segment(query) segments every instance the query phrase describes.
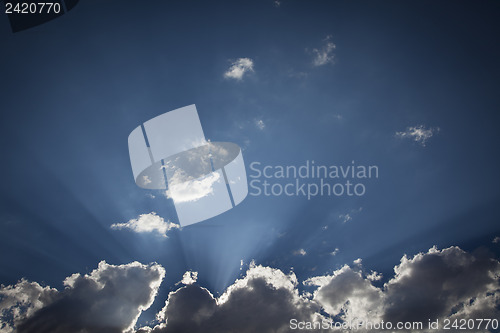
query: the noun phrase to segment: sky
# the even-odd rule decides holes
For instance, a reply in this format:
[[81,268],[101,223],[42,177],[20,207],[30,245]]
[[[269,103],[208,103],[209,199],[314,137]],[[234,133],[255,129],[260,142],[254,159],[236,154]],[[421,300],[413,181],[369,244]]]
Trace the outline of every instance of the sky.
[[[6,15],[0,15],[0,147],[2,153],[0,199],[0,332],[289,332],[292,318],[303,322],[334,321],[338,322],[363,321],[421,322],[500,317],[500,191],[499,162],[500,87],[498,1],[269,1],[110,1],[82,1],[65,15],[34,28],[13,33]],[[195,225],[180,227],[174,203],[162,190],[144,190],[135,184],[126,140],[133,129],[160,114],[195,103],[206,139],[216,142],[232,142],[241,146],[250,194],[235,208]],[[296,182],[319,183],[320,179],[263,177],[263,168],[298,167],[308,164],[328,166],[376,166],[378,175],[350,181],[363,184],[363,195],[257,195],[254,187],[266,180],[277,187]],[[481,326],[473,331],[496,331]],[[346,179],[325,179],[332,184]]]

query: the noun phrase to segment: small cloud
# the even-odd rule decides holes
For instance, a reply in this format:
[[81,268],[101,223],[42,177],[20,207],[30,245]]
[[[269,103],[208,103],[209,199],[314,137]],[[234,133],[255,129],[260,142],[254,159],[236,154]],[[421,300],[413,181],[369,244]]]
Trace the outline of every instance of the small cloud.
[[322,227],[323,230],[327,230],[328,229],[328,225],[326,225]]
[[143,185],[147,185],[151,183],[152,182],[149,177],[150,176],[145,175],[144,177],[143,175]]
[[317,67],[325,65],[330,63],[333,64],[335,59],[335,56],[333,52],[336,48],[336,45],[332,42],[331,41],[332,36],[327,36],[324,40],[324,45],[319,49],[313,49],[312,52],[315,55],[313,61],[313,65]]
[[264,130],[265,126],[266,126],[263,120],[261,119],[258,120],[257,121],[256,119],[255,124],[260,130]]
[[343,222],[341,223],[346,223],[354,219],[353,218],[353,217],[362,211],[362,207],[361,207],[357,209],[351,209],[349,213],[339,215],[339,219]]
[[198,277],[198,272],[188,271],[186,271],[183,276],[182,280],[178,283],[181,283],[185,285],[190,285],[196,282]]
[[231,64],[231,67],[224,73],[224,77],[227,79],[231,79],[242,80],[244,75],[249,72],[254,72],[253,68],[254,64],[252,59],[248,58],[239,58]]
[[378,281],[382,279],[383,275],[372,270],[371,273],[366,276],[367,279],[371,281]]
[[396,132],[396,137],[403,139],[409,139],[414,141],[420,144],[425,147],[427,140],[431,138],[434,134],[440,131],[438,127],[426,129],[423,125],[418,125],[420,126],[415,126],[407,127],[405,131],[401,132]]
[[276,7],[280,7],[281,5],[281,1],[278,0],[274,0],[274,6]]
[[342,223],[347,223],[347,222],[352,220],[352,216],[349,214],[340,214],[339,217],[342,221]]
[[494,244],[500,243],[500,237],[498,236],[497,236],[493,239],[492,243],[496,243]]
[[304,256],[308,253],[302,248],[298,250],[293,252],[294,255],[299,255]]
[[330,255],[335,256],[337,253],[338,255],[339,249],[340,248],[335,248],[335,250],[334,251],[330,253]]
[[165,220],[154,212],[147,214],[142,214],[136,219],[132,219],[125,223],[120,223],[112,224],[111,227],[113,229],[129,229],[137,233],[156,232],[164,237],[167,237],[167,232],[171,229],[176,228],[180,228],[179,225]]
[[361,265],[362,263],[362,259],[360,258],[357,259],[352,262],[357,265]]

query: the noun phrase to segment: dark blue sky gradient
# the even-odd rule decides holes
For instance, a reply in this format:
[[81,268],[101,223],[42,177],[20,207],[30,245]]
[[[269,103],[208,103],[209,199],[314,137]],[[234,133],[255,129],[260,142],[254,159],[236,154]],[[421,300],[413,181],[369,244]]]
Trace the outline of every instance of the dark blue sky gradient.
[[[499,248],[490,241],[500,234],[499,122],[500,88],[499,1],[386,1],[382,2],[284,1],[276,8],[271,1],[82,1],[71,12],[42,26],[14,34],[10,31],[6,15],[0,16],[1,55],[0,146],[2,153],[0,199],[0,283],[12,284],[22,277],[61,288],[64,277],[93,270],[101,259],[113,264],[158,261],[168,272],[151,313],[161,308],[167,294],[188,268],[199,272],[199,283],[214,292],[221,292],[240,275],[240,260],[256,262],[289,271],[292,266],[300,279],[330,271],[361,256],[367,268],[390,274],[402,255],[424,251],[435,244],[441,247],[459,245],[471,251],[483,247],[498,254]],[[197,106],[206,137],[216,141],[229,141],[241,144],[248,171],[253,160],[268,165],[302,165],[307,160],[328,165],[362,164],[379,166],[380,178],[366,182],[368,191],[364,197],[316,197],[309,201],[302,197],[248,197],[240,206],[210,220],[169,234],[169,238],[110,229],[111,224],[120,223],[152,211],[175,222],[175,206],[159,194],[154,200],[134,184],[127,148],[127,135],[139,124],[162,113],[191,104]],[[396,132],[419,124],[440,129],[424,146],[394,137]],[[255,71],[240,81],[224,79],[223,74],[235,58],[253,58]],[[327,35],[336,46],[336,63],[318,67],[312,66],[313,48],[321,48]],[[343,225],[338,215],[352,212],[353,219]],[[263,131],[254,124],[258,119],[266,123]],[[302,248],[308,252],[304,257],[292,253]],[[339,247],[336,257],[328,254]]]

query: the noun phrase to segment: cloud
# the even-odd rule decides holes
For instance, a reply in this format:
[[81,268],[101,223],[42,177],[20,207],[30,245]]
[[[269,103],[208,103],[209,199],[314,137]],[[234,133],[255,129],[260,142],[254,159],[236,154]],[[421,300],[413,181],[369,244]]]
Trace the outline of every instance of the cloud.
[[360,320],[378,322],[382,318],[383,310],[380,306],[384,296],[382,290],[373,286],[369,280],[363,277],[362,273],[353,269],[346,265],[329,276],[314,277],[304,281],[305,285],[320,287],[314,293],[313,299],[318,302],[327,313],[333,316],[337,315],[341,316],[344,321],[353,322]]
[[[297,277],[292,273],[287,275],[277,269],[251,264],[246,276],[232,284],[221,297],[215,298],[207,289],[194,285],[189,285],[171,293],[158,318],[161,322],[154,328],[144,328],[137,333],[151,332],[156,333],[179,332],[290,332],[290,319],[295,318],[299,321],[317,322],[322,320],[346,322],[351,321],[396,322],[420,321],[426,324],[429,319],[460,318],[498,318],[500,302],[499,286],[500,264],[497,260],[474,256],[456,247],[439,250],[434,247],[425,253],[419,253],[410,259],[405,255],[394,269],[395,275],[380,288],[371,283],[381,279],[381,274],[373,271],[366,273],[360,263],[351,267],[346,265],[330,274],[310,278],[302,282],[306,288],[313,288],[312,293],[306,292],[299,294]],[[351,331],[364,332],[368,330],[357,328]],[[318,330],[302,330],[309,333]]]
[[65,290],[59,291],[22,280],[13,286],[1,287],[0,292],[0,325],[2,332],[35,333],[55,333],[84,332],[88,333],[107,332],[111,333],[131,332],[140,314],[152,304],[165,273],[163,267],[155,263],[147,265],[136,262],[123,265],[111,265],[101,260],[97,269],[86,275],[74,274],[64,280]]
[[231,64],[231,67],[224,73],[224,77],[227,79],[231,79],[242,80],[244,75],[249,72],[253,72],[254,70],[253,68],[254,64],[252,59],[248,58],[239,58]]
[[[361,263],[351,266],[345,265],[329,274],[310,277],[303,282],[305,292],[299,293],[299,281],[293,272],[286,274],[280,270],[251,263],[244,277],[235,281],[220,297],[216,297],[208,290],[191,282],[197,279],[195,272],[187,271],[183,278],[188,284],[170,292],[163,308],[157,315],[156,326],[137,329],[135,333],[205,332],[289,332],[291,319],[315,323],[325,320],[339,322],[391,322],[422,322],[426,324],[428,320],[459,319],[500,318],[500,261],[468,253],[455,246],[439,251],[435,246],[426,252],[410,257],[404,255],[394,269],[394,275],[382,286],[372,284],[382,276],[375,271],[366,272]],[[22,280],[14,286],[2,286],[0,290],[1,322],[2,332],[88,332],[120,332],[131,333],[140,313],[151,305],[166,271],[158,264],[145,265],[138,263],[116,266],[101,262],[97,269],[86,275],[74,274],[64,281],[65,289],[60,291]],[[362,328],[355,328],[355,332],[368,332]],[[305,333],[318,330],[300,330]]]
[[297,255],[304,256],[308,253],[302,248],[298,250],[293,252],[294,255]]
[[496,236],[492,241],[492,243],[500,243],[500,237],[498,236]]
[[359,209],[351,209],[349,213],[339,215],[339,219],[343,222],[341,223],[346,223],[352,220],[354,216],[361,212],[362,211],[362,207],[357,208]]
[[281,5],[281,1],[277,0],[273,0],[275,1],[273,2],[275,7],[280,7]]
[[220,173],[211,173],[205,176],[195,179],[186,180],[186,176],[182,175],[181,174],[180,170],[176,170],[173,177],[169,182],[169,188],[166,192],[167,198],[171,198],[177,203],[190,202],[194,202],[206,196],[213,194],[213,185],[221,180]]
[[186,285],[188,285],[192,284],[196,282],[198,277],[198,272],[188,271],[186,271],[183,276],[182,280],[179,282]]
[[428,140],[436,133],[440,130],[438,127],[426,129],[422,124],[417,126],[407,127],[405,131],[401,132],[396,132],[396,137],[403,139],[409,139],[414,141],[420,144],[425,147]]
[[338,254],[339,250],[339,248],[334,248],[336,249],[330,253],[330,255],[334,256]]
[[142,328],[136,332],[140,333],[149,332],[155,333],[186,332],[194,333],[229,332],[249,333],[262,332],[289,332],[289,319],[294,318],[301,320],[314,320],[319,307],[299,294],[297,288],[298,282],[294,273],[285,274],[280,270],[262,266],[252,263],[247,271],[246,276],[238,280],[225,291],[219,298],[215,298],[207,289],[194,285],[188,285],[170,293],[164,308],[159,312],[158,319],[162,322],[154,328]]
[[335,56],[333,52],[336,48],[336,45],[332,42],[331,41],[332,36],[327,36],[324,40],[324,45],[319,49],[313,49],[312,52],[314,55],[313,62],[312,62],[314,66],[322,66],[330,63],[333,64],[335,60]]
[[349,214],[340,214],[339,217],[342,221],[342,223],[347,223],[347,222],[352,220],[352,216]]
[[10,286],[1,286],[0,293],[0,332],[7,333],[14,332],[15,326],[32,315],[47,304],[52,303],[58,294],[57,290],[49,287],[43,287],[39,284],[35,282],[29,282],[22,278],[16,285]]
[[165,220],[154,212],[147,214],[142,214],[136,219],[132,219],[125,223],[120,223],[112,224],[111,227],[113,229],[129,229],[137,233],[156,232],[164,237],[167,237],[167,232],[171,229],[180,227],[179,225]]
[[261,119],[255,121],[255,124],[260,130],[264,130],[265,126],[265,124],[263,120]]

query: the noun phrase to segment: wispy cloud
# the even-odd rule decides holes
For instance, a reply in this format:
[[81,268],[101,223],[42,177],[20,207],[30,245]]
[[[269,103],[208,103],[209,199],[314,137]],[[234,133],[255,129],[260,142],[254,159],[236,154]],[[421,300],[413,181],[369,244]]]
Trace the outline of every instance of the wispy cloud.
[[336,45],[331,41],[332,36],[327,36],[323,41],[323,45],[320,49],[315,48],[311,51],[314,55],[313,62],[312,62],[314,66],[322,66],[328,64],[333,64],[335,60],[334,50],[336,49]]
[[266,126],[263,120],[261,119],[259,119],[255,121],[255,125],[261,130],[265,130],[264,129]]
[[111,227],[113,229],[129,229],[135,232],[140,233],[147,233],[156,232],[166,238],[168,230],[175,228],[180,228],[179,225],[165,220],[154,212],[147,214],[141,214],[137,219],[132,219],[125,223],[120,223],[112,224]]
[[293,252],[294,255],[297,255],[304,256],[308,253],[302,248],[298,250]]
[[500,243],[500,237],[498,236],[496,236],[493,240],[492,242],[496,244],[496,243]]
[[224,73],[224,78],[229,79],[242,80],[245,74],[249,72],[253,72],[254,70],[253,68],[254,64],[253,60],[249,58],[239,58],[231,64],[230,68]]
[[351,209],[349,213],[339,215],[339,219],[343,222],[341,223],[346,223],[352,220],[354,216],[361,212],[362,211],[362,207],[357,208],[359,209]]
[[342,223],[346,223],[352,220],[352,216],[349,214],[340,214],[339,217],[341,219]]
[[440,130],[438,127],[430,128],[427,129],[422,125],[407,127],[405,131],[396,132],[396,137],[403,139],[409,139],[414,141],[420,144],[425,147],[428,140],[436,133]]

